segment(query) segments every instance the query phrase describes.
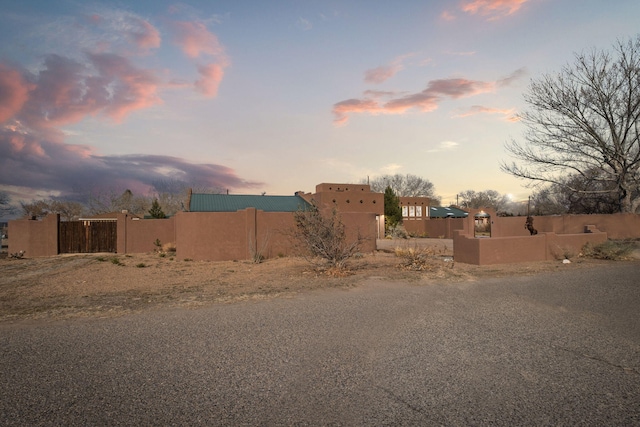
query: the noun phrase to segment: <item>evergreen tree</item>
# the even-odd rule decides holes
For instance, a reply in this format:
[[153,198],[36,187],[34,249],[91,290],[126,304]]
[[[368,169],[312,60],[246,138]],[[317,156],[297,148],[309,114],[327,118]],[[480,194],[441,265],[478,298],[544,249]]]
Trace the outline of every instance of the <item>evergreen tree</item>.
[[391,186],[387,186],[384,193],[384,201],[385,223],[387,230],[395,228],[398,225],[402,223],[402,213],[399,198],[394,191]]
[[153,201],[151,209],[149,211],[150,216],[153,218],[158,219],[162,219],[167,217],[161,208],[157,198],[156,197]]

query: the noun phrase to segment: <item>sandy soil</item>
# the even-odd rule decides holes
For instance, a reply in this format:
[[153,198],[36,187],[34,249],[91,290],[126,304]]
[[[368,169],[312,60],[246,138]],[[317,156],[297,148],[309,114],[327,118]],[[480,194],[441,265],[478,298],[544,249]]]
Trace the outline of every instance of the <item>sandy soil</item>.
[[[179,307],[197,307],[214,303],[223,303],[279,297],[290,297],[299,293],[331,288],[350,288],[374,280],[410,283],[417,285],[456,281],[471,281],[486,277],[535,274],[539,272],[594,267],[607,262],[578,258],[569,264],[554,261],[480,267],[452,262],[451,245],[435,240],[427,271],[414,271],[401,266],[403,259],[396,256],[391,249],[399,244],[387,243],[383,250],[359,256],[349,264],[349,274],[338,277],[321,269],[302,258],[280,258],[267,260],[259,264],[248,261],[204,262],[177,259],[171,254],[152,253],[128,255],[104,254],[84,254],[28,259],[0,258],[0,322],[6,323],[31,319],[56,319],[74,317],[109,317],[156,308]],[[398,243],[408,248],[411,243]]]

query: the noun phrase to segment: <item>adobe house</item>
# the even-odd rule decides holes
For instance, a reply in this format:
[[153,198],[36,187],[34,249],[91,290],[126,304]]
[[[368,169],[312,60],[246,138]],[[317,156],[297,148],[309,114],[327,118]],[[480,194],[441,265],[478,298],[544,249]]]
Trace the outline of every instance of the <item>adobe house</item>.
[[[419,237],[444,238],[452,238],[454,230],[461,229],[463,225],[461,218],[466,218],[467,212],[455,207],[440,207],[430,206],[431,199],[427,197],[399,197],[403,220],[403,226],[409,235]],[[437,219],[447,221],[432,221]]]
[[316,186],[316,193],[297,192],[292,196],[206,194],[190,194],[188,202],[189,210],[176,215],[176,257],[197,260],[220,260],[251,259],[257,256],[268,258],[298,254],[294,237],[295,222],[293,213],[314,203],[323,212],[336,208],[347,231],[347,239],[355,238],[358,233],[366,239],[360,250],[367,252],[376,251],[376,239],[380,232],[380,223],[384,231],[384,201],[382,193],[372,193],[369,185],[323,183]]

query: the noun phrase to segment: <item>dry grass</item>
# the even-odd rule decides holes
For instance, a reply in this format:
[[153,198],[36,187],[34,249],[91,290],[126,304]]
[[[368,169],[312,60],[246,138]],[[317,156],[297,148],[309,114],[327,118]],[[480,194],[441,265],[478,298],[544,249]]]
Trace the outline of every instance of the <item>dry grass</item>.
[[637,242],[633,240],[609,240],[595,246],[588,243],[583,249],[582,254],[587,257],[595,259],[608,260],[626,260],[631,259],[631,255],[637,247]]
[[129,255],[95,254],[62,255],[53,257],[16,259],[0,258],[0,323],[29,319],[55,319],[73,317],[95,317],[116,316],[150,309],[176,307],[193,308],[211,304],[294,296],[298,294],[332,288],[346,289],[379,280],[424,285],[462,281],[472,281],[487,277],[529,275],[547,271],[567,270],[597,266],[609,261],[582,259],[567,265],[554,261],[491,266],[478,266],[448,262],[453,252],[443,247],[422,249],[408,245],[395,251],[360,254],[349,261],[348,269],[316,268],[301,257],[287,257],[268,259],[258,265],[250,260],[215,262],[179,260],[169,255],[162,257],[156,252]]
[[434,271],[445,267],[445,260],[449,260],[447,268],[453,268],[452,258],[443,258],[443,252],[432,247],[420,247],[416,245],[411,247],[396,247],[394,251],[396,257],[400,258],[401,262],[398,264],[398,268],[414,271]]

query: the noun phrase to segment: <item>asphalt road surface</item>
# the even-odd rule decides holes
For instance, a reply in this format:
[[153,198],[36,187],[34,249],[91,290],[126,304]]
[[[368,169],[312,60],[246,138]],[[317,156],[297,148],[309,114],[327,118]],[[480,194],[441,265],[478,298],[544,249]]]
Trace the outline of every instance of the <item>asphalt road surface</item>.
[[58,425],[62,426],[111,425],[368,425],[535,425],[640,426],[640,264],[619,264],[604,268],[452,284],[408,285],[375,280],[357,289],[312,292],[288,299],[236,303],[193,310],[154,311],[113,319],[90,319],[0,326],[0,425]]

